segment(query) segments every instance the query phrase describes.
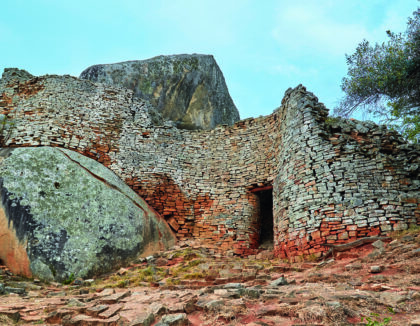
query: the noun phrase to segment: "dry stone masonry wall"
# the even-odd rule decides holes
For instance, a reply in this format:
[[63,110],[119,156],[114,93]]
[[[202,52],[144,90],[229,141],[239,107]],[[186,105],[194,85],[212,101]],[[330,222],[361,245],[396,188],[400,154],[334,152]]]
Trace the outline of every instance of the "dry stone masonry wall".
[[398,135],[374,124],[327,117],[327,109],[310,93],[306,92],[304,88],[300,87],[288,91],[282,103],[283,110],[287,113],[280,131],[283,137],[283,144],[280,152],[275,182],[275,218],[276,236],[275,251],[282,256],[294,256],[318,253],[327,249],[321,245],[327,243],[343,243],[362,237],[377,235],[390,231],[407,229],[411,225],[420,224],[419,195],[420,184],[419,177],[419,145],[408,144]]
[[200,239],[216,250],[229,251],[240,256],[257,253],[261,225],[259,199],[255,190],[273,188],[274,248],[277,255],[287,257],[314,254],[318,255],[327,249],[321,244],[347,242],[357,238],[407,228],[411,225],[420,224],[419,167],[419,146],[405,143],[399,135],[374,124],[329,118],[327,109],[302,86],[287,91],[280,107],[269,116],[239,121],[232,126],[219,126],[212,130],[202,131],[179,130],[165,123],[146,101],[133,97],[132,91],[66,76],[52,76],[34,77],[17,70],[7,70],[0,82],[0,112],[16,123],[5,146],[57,146],[71,149],[95,159],[111,169],[152,206],[168,223],[180,239],[192,237]]

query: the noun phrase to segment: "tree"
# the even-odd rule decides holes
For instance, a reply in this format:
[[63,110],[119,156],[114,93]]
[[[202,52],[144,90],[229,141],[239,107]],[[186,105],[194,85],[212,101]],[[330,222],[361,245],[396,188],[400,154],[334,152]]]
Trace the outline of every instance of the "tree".
[[420,142],[420,8],[413,13],[413,17],[409,18],[406,32],[397,34],[387,30],[388,41],[381,44],[370,45],[367,40],[363,40],[357,47],[355,53],[346,56],[348,68],[347,77],[343,78],[341,88],[346,94],[334,111],[335,114],[347,117],[357,110],[362,110],[379,118],[382,123],[387,123],[391,127],[400,131],[405,137],[414,142]]

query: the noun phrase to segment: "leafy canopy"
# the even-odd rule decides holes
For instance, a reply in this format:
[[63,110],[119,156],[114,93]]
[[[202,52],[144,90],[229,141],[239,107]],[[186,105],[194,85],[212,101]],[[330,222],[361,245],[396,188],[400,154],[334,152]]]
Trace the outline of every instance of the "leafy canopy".
[[341,88],[346,94],[333,113],[347,117],[355,111],[359,109],[371,114],[380,119],[382,123],[388,123],[391,127],[400,131],[406,137],[414,142],[420,142],[420,8],[413,13],[413,17],[409,18],[406,32],[397,34],[387,30],[388,41],[380,44],[371,45],[367,40],[363,40],[357,47],[355,53],[346,56],[348,68],[347,77],[343,78]]

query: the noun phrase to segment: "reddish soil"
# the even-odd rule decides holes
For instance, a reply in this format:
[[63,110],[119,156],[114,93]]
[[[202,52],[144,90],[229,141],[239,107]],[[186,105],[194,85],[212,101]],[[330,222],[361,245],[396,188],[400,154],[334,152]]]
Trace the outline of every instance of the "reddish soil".
[[396,236],[390,243],[374,243],[340,253],[323,261],[310,261],[291,263],[273,258],[269,250],[249,258],[229,257],[211,254],[209,250],[194,243],[188,242],[153,257],[141,258],[133,264],[114,273],[91,280],[77,280],[70,285],[48,284],[15,276],[2,265],[0,283],[5,286],[6,293],[0,296],[0,325],[47,325],[51,324],[72,325],[249,325],[366,325],[367,321],[361,321],[362,317],[369,317],[383,323],[387,317],[391,318],[389,325],[417,325],[420,318],[420,233],[417,231]]

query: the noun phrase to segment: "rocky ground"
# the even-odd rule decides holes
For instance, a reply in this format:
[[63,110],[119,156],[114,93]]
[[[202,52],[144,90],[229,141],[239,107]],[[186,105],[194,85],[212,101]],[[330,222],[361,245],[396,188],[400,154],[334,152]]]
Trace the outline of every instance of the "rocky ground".
[[69,285],[57,284],[44,284],[36,280],[25,280],[11,274],[5,267],[1,266],[0,285],[0,325],[47,325],[51,324],[74,325],[203,325],[387,325],[387,318],[391,318],[389,325],[420,325],[420,231],[416,230],[395,235],[389,242],[379,241],[343,252],[323,261],[304,261],[292,264],[272,257],[271,251],[261,252],[257,257],[241,258],[220,256],[211,250],[190,243],[179,246],[170,251],[139,260],[131,266],[93,280],[68,280]]

